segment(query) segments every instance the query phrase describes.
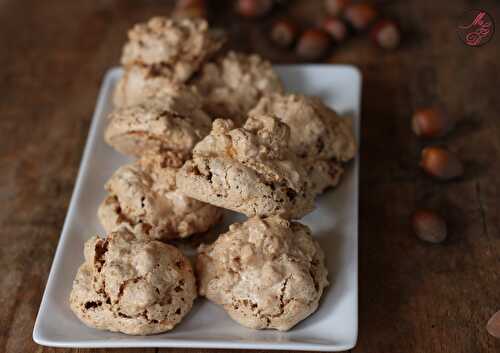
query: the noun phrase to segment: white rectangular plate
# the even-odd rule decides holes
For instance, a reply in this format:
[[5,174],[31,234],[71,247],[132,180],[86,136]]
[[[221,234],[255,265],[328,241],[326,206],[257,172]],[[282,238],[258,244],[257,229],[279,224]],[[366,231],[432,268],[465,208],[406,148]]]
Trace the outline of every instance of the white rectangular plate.
[[[107,73],[99,95],[97,106],[93,117],[76,184],[33,332],[33,341],[47,346],[92,348],[97,347],[171,347],[339,351],[350,349],[355,345],[357,337],[358,304],[358,177],[359,157],[350,165],[339,187],[321,196],[317,202],[317,209],[301,220],[310,227],[326,254],[330,284],[317,312],[288,332],[265,330],[258,331],[245,328],[232,321],[222,309],[202,298],[197,300],[193,309],[174,331],[152,336],[131,336],[88,328],[76,318],[69,308],[68,298],[77,269],[83,261],[83,244],[91,235],[104,233],[96,217],[97,207],[105,195],[103,186],[115,169],[130,159],[117,153],[103,141],[106,118],[112,107],[111,99],[114,86],[122,73],[121,69],[112,69]],[[357,138],[359,142],[361,78],[359,71],[351,66],[331,65],[286,65],[275,67],[288,91],[320,96],[329,105],[343,115],[352,117]],[[232,213],[227,216],[222,227],[242,218]]]

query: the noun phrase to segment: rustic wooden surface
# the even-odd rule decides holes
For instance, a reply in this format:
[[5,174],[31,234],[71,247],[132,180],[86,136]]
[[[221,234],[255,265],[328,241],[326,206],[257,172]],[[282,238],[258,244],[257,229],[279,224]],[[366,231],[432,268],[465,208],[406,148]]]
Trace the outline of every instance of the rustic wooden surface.
[[[482,7],[500,22],[500,4],[494,1],[438,0],[378,1],[384,13],[399,20],[406,32],[401,50],[389,53],[374,48],[366,38],[356,38],[331,53],[330,62],[358,64],[364,74],[360,210],[360,321],[358,346],[351,352],[430,352],[468,353],[500,351],[500,342],[489,336],[484,328],[486,321],[500,306],[500,243],[498,207],[500,203],[500,168],[498,161],[500,150],[500,33],[484,48],[468,48],[458,40],[455,32],[458,16],[467,9]],[[168,14],[172,3],[167,1],[109,0],[96,1],[34,0],[0,0],[0,268],[0,352],[106,352],[102,350],[51,349],[36,345],[31,339],[32,329],[72,191],[101,79],[108,68],[117,64],[126,29],[134,23],[155,15]],[[409,117],[416,106],[441,102],[462,121],[456,131],[439,143],[445,143],[466,161],[467,173],[463,179],[452,183],[435,183],[423,175],[417,168],[418,153],[424,145],[413,136],[409,128]],[[273,48],[264,38],[269,21],[242,21],[219,2],[212,21],[225,27],[231,35],[230,46],[239,50],[256,51],[276,62],[295,62],[294,55]],[[412,235],[408,222],[410,214],[418,206],[432,206],[442,211],[450,222],[450,237],[446,243],[438,246],[421,243]],[[321,12],[320,1],[294,1],[285,12],[300,18],[303,24],[313,23]],[[119,350],[123,352],[167,352],[163,349]]]

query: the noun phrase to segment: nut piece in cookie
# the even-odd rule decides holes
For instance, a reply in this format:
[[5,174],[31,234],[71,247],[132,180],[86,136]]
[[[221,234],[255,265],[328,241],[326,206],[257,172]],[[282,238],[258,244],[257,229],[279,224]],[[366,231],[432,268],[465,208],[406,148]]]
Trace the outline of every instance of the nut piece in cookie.
[[229,52],[226,56],[222,56],[214,62],[205,63],[199,75],[194,78],[193,83],[205,100],[204,108],[213,118],[233,119],[238,126],[243,125],[249,110],[256,105],[260,98],[268,94],[283,92],[282,84],[278,76],[273,70],[270,62],[255,54],[251,55]]
[[210,130],[211,119],[196,105],[196,100],[183,98],[185,96],[164,96],[154,98],[135,105],[115,109],[109,116],[110,121],[105,133],[105,139],[107,143],[123,154],[134,156],[139,156],[148,152],[171,151],[179,154],[185,157],[189,156],[194,145],[206,135]]
[[125,68],[123,75],[117,83],[114,92],[113,100],[115,107],[120,107],[129,106],[141,103],[146,100],[164,96],[170,96],[182,100],[184,104],[195,109],[202,109],[202,99],[194,87],[174,82],[168,77],[164,76],[162,72],[155,69],[154,67],[141,65],[133,65]]
[[176,186],[175,175],[182,164],[181,160],[171,153],[160,155],[147,154],[132,164],[121,166],[106,184],[108,195],[99,207],[98,216],[103,226],[108,233],[124,226],[133,229],[135,233],[152,239],[165,240],[180,238],[185,238],[193,234],[205,232],[222,218],[222,210],[216,207],[186,196],[179,191]]
[[306,159],[308,160],[303,160],[303,165],[306,170],[309,177],[311,192],[316,195],[319,195],[327,189],[338,185],[344,173],[344,168],[342,164],[334,159],[322,160]]
[[220,49],[225,40],[225,36],[217,31],[210,30],[206,21],[202,19],[173,19],[162,17],[153,17],[148,22],[136,24],[128,33],[128,42],[124,45],[121,61],[124,67],[137,64],[154,66],[155,70],[161,71],[163,76],[169,77],[173,82],[186,82],[214,52]]
[[243,213],[248,216],[264,216],[280,214],[287,218],[299,218],[310,212],[314,206],[314,199],[304,167],[288,149],[289,127],[273,117],[262,116],[257,118],[252,128],[234,128],[234,123],[230,120],[217,119],[213,124],[211,133],[195,146],[192,159],[187,161],[179,171],[176,179],[179,190],[191,197],[217,206]]
[[191,309],[196,295],[196,285],[193,271],[188,259],[175,247],[156,241],[139,241],[124,228],[107,236],[104,240],[96,236],[85,242],[85,261],[78,270],[69,299],[71,309],[86,325],[94,328],[136,335],[154,334],[171,330],[178,324]]
[[339,117],[337,113],[325,105],[319,98],[294,94],[274,94],[263,97],[250,112],[246,125],[251,126],[254,120],[264,114],[275,116],[290,127],[290,149],[305,162],[308,173],[315,181],[317,193],[321,193],[327,186],[334,186],[339,182],[343,169],[342,164],[354,158],[357,150],[351,120]]
[[199,249],[196,267],[199,286],[199,294],[222,306],[231,317],[241,325],[255,329],[271,328],[286,331],[316,311],[323,292],[328,283],[324,254],[319,245],[312,237],[308,227],[299,223],[289,221],[276,216],[267,218],[254,217],[241,224],[237,223],[232,225],[227,233],[223,234],[211,245],[202,245]]

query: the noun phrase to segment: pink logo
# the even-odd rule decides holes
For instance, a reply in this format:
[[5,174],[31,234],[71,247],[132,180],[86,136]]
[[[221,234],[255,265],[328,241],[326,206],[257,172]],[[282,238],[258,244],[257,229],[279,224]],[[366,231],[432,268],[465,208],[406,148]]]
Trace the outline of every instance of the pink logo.
[[490,41],[493,36],[495,29],[495,24],[493,19],[485,10],[470,10],[461,17],[459,26],[457,28],[457,32],[460,39],[467,45],[473,47],[481,46]]

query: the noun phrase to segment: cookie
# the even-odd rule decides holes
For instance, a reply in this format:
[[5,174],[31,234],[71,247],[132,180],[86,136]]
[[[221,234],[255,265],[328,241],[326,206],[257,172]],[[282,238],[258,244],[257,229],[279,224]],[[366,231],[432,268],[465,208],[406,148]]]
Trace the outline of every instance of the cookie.
[[184,104],[195,109],[202,109],[202,99],[199,95],[194,87],[175,82],[168,77],[163,75],[161,71],[156,70],[154,67],[141,65],[137,64],[124,68],[124,73],[117,83],[114,91],[113,102],[116,107],[123,107],[138,104],[150,99],[165,96],[170,96],[182,100]]
[[124,67],[137,64],[150,66],[175,82],[186,82],[214,52],[220,49],[225,40],[225,36],[220,32],[209,30],[207,22],[202,19],[173,19],[162,17],[153,17],[148,22],[136,24],[128,33],[128,42],[124,45],[121,61]]
[[288,149],[289,127],[273,117],[262,116],[257,118],[252,127],[234,128],[234,123],[230,120],[217,119],[213,124],[211,133],[195,146],[192,159],[187,161],[179,171],[176,179],[179,190],[189,196],[204,202],[243,213],[248,216],[264,216],[280,214],[288,218],[299,218],[310,212],[314,206],[314,196],[310,191],[309,181],[303,166]]
[[316,195],[319,195],[329,188],[337,186],[340,182],[344,173],[344,166],[339,162],[333,159],[325,160],[320,160],[309,159],[303,160],[303,164],[309,177],[310,185],[310,192]]
[[340,181],[344,168],[343,164],[353,158],[357,151],[351,120],[339,117],[337,113],[325,105],[319,98],[294,94],[272,94],[262,98],[257,105],[249,113],[247,125],[252,125],[253,120],[264,114],[270,114],[276,116],[290,127],[290,148],[304,163],[310,177],[313,193],[320,194],[326,189],[337,185]]
[[290,127],[290,149],[301,158],[322,159],[334,159],[341,162],[346,162],[355,156],[357,148],[354,136],[351,119],[341,118],[336,112],[325,105],[320,98],[295,94],[274,94],[263,97],[249,113],[249,120],[247,124],[251,124],[252,117],[258,117],[262,115],[274,115]]
[[71,309],[82,322],[93,328],[118,332],[134,335],[148,335],[168,331],[174,328],[189,312],[197,295],[194,273],[188,259],[175,247],[156,241],[140,241],[125,229],[107,235],[105,239],[94,237],[85,243],[85,262],[81,265],[75,278],[69,300]]
[[165,96],[150,99],[135,105],[115,109],[109,116],[110,121],[105,133],[105,141],[121,153],[132,156],[139,156],[148,152],[171,151],[186,157],[190,155],[192,149],[196,143],[209,133],[212,120],[197,105],[196,100],[186,99],[181,96]]
[[283,91],[283,86],[278,76],[273,70],[270,62],[255,54],[251,55],[231,52],[213,62],[206,63],[202,68],[200,73],[193,79],[193,83],[198,89],[205,101],[204,109],[214,118],[233,119],[238,127],[244,124],[248,110],[254,107],[262,96],[273,93],[279,93]]
[[122,166],[117,170],[105,185],[108,195],[99,207],[98,214],[101,223],[107,232],[110,232],[124,226],[134,229],[135,233],[140,234],[152,239],[163,240],[168,240],[188,237],[194,234],[206,232],[210,227],[219,222],[222,216],[222,210],[216,207],[186,196],[179,191],[176,186],[175,176],[182,162],[173,154],[155,155],[149,154],[142,157],[134,163]]
[[288,221],[275,216],[267,218],[250,218],[246,222],[233,224],[227,233],[223,234],[211,245],[203,245],[199,248],[196,268],[200,295],[223,307],[230,317],[242,325],[254,329],[276,329],[282,331],[288,330],[316,311],[321,297],[328,282],[324,254],[318,243],[314,240],[308,227],[299,223]]

